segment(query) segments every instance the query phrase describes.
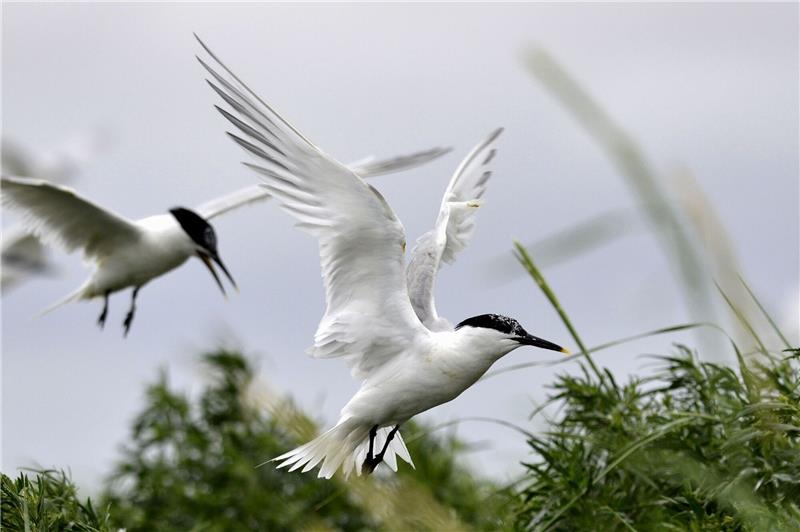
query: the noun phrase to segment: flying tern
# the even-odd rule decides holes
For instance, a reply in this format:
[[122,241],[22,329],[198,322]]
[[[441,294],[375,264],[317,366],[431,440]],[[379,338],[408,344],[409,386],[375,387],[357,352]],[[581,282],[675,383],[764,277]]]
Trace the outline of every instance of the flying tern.
[[262,183],[284,210],[297,219],[297,225],[318,238],[326,297],[326,309],[309,352],[319,358],[343,357],[362,386],[344,407],[335,426],[313,440],[272,460],[279,462],[277,466],[305,472],[321,466],[317,476],[330,479],[341,466],[344,475],[370,473],[383,461],[395,471],[398,457],[414,466],[398,428],[413,416],[454,399],[478,380],[502,356],[523,345],[566,352],[562,347],[529,334],[516,320],[492,313],[471,317],[453,327],[436,313],[433,296],[434,281],[442,260],[449,262],[466,243],[472,231],[471,215],[478,206],[490,175],[488,167],[494,155],[499,129],[474,149],[459,166],[447,188],[435,228],[420,239],[408,270],[404,272],[405,235],[403,226],[383,196],[357,174],[321,151],[250,89],[201,42],[216,68],[197,57],[210,74],[209,85],[239,116],[221,112],[240,132],[227,134],[257,159],[257,163],[242,163],[260,175]]
[[[247,204],[267,199],[271,193],[262,186],[252,185],[207,202],[193,210],[182,207],[171,208],[168,214],[161,214],[133,221],[118,215],[80,196],[71,189],[40,180],[5,175],[2,179],[2,199],[4,204],[21,212],[26,229],[46,242],[53,242],[69,251],[82,250],[85,257],[95,263],[96,269],[79,288],[44,311],[48,312],[70,302],[101,297],[105,300],[97,323],[102,329],[106,320],[110,294],[128,288],[133,288],[130,308],[123,323],[126,336],[134,317],[138,292],[148,282],[176,268],[193,256],[201,258],[224,295],[225,290],[213,264],[218,266],[235,288],[236,284],[219,256],[216,232],[208,221],[219,215]],[[450,148],[436,148],[385,160],[367,159],[353,166],[352,171],[366,177],[402,170],[425,163],[448,152]]]

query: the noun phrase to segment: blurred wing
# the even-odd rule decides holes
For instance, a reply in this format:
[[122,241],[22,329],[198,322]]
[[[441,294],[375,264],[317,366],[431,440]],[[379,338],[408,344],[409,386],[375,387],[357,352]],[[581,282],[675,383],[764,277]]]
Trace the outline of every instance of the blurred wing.
[[227,76],[223,77],[200,59],[215,81],[208,82],[221,98],[237,112],[238,117],[220,108],[220,112],[248,139],[229,133],[230,137],[258,160],[258,164],[243,163],[261,176],[264,186],[286,211],[298,220],[298,225],[316,237],[319,242],[327,308],[315,335],[315,343],[309,352],[316,357],[345,357],[355,377],[366,378],[377,368],[405,350],[416,337],[427,332],[415,315],[408,298],[403,269],[405,238],[403,227],[383,197],[351,170],[323,153],[287,122],[237,78],[201,41],[201,45]]
[[196,208],[196,211],[199,215],[208,220],[242,206],[268,199],[270,196],[269,192],[263,187],[259,185],[253,185],[238,190],[218,198],[209,201]]
[[71,189],[46,182],[41,180],[4,176],[0,182],[2,186],[1,194],[3,204],[22,213],[24,226],[46,243],[51,243],[61,246],[67,251],[81,249],[86,257],[98,259],[108,255],[120,246],[136,241],[140,235],[138,228],[127,220],[90,202],[79,196]]
[[45,247],[38,238],[20,227],[12,227],[11,229],[3,230],[2,251],[2,263],[3,267],[12,266],[16,268],[28,269],[34,271],[41,269],[45,263],[46,251]]
[[418,239],[406,272],[410,300],[419,319],[428,327],[437,330],[450,327],[446,321],[440,319],[436,310],[434,298],[435,281],[442,262],[452,263],[457,253],[467,245],[474,229],[473,213],[481,204],[481,198],[485,192],[491,173],[489,165],[496,153],[496,141],[503,129],[499,128],[474,148],[461,163],[452,177],[444,195],[434,229],[424,234]]
[[74,136],[62,144],[56,149],[43,153],[35,159],[35,166],[31,173],[12,173],[12,175],[25,175],[63,184],[73,180],[85,166],[97,157],[112,141],[108,130],[104,128],[94,128]]
[[450,152],[451,148],[436,147],[432,149],[399,156],[387,159],[377,160],[373,158],[368,158],[348,165],[351,170],[362,178],[367,177],[372,177],[411,169],[422,165],[432,161]]
[[0,151],[2,154],[2,158],[0,165],[3,175],[32,175],[31,155],[14,142],[10,141],[6,138],[0,139]]
[[3,229],[2,252],[0,259],[2,266],[0,273],[0,287],[4,293],[17,284],[34,275],[48,272],[53,268],[48,260],[46,249],[37,237],[26,231],[21,227],[13,227],[9,229]]
[[[428,150],[386,159],[376,159],[372,157],[347,165],[351,171],[362,177],[370,177],[407,170],[429,162],[449,152],[450,148],[436,148]],[[259,185],[254,185],[237,190],[224,196],[208,201],[197,208],[196,212],[206,219],[210,219],[216,216],[245,205],[264,200],[269,199],[270,195],[266,189]]]

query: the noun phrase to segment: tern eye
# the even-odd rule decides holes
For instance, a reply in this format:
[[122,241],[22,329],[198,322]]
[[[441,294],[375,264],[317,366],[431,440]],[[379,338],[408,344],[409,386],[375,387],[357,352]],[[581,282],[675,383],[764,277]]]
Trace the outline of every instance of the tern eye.
[[205,228],[203,236],[204,237],[204,241],[209,248],[214,249],[216,248],[216,236],[214,230],[209,226]]

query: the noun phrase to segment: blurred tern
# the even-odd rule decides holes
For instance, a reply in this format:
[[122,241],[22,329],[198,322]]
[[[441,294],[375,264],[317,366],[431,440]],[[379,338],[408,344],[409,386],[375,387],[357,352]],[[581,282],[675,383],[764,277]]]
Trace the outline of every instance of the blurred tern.
[[[3,176],[2,181],[2,200],[5,205],[22,213],[25,227],[46,242],[54,242],[69,251],[82,250],[85,257],[95,263],[96,269],[85,283],[67,297],[46,309],[45,313],[70,302],[102,297],[105,303],[97,322],[102,329],[107,318],[109,294],[128,288],[133,288],[130,308],[123,323],[126,336],[129,330],[136,310],[136,299],[141,286],[181,265],[192,256],[198,256],[207,267],[223,294],[225,290],[213,264],[218,266],[235,288],[236,284],[219,256],[216,233],[208,220],[231,210],[269,197],[269,191],[258,185],[249,186],[205,203],[194,210],[181,207],[171,208],[168,214],[157,215],[134,221],[126,219],[83,198],[70,189],[41,180]],[[384,160],[368,160],[351,169],[366,177],[406,169],[429,161],[447,152],[447,147],[434,149]]]
[[[86,133],[73,137],[56,149],[39,153],[26,150],[5,138],[2,139],[2,174],[22,175],[44,179],[56,183],[66,183],[73,180],[83,167],[94,158],[108,142],[108,132],[95,129]],[[38,238],[18,225],[3,229],[0,257],[2,264],[0,271],[0,294],[5,295],[13,288],[34,277],[52,274],[58,270],[52,263],[48,251]]]
[[46,247],[42,244],[38,238],[20,226],[14,226],[8,229],[3,229],[2,242],[2,252],[1,256],[2,270],[0,274],[0,290],[4,295],[11,289],[30,278],[39,275],[47,275],[55,271],[55,267],[51,264]]
[[312,441],[274,459],[280,467],[306,472],[320,465],[319,477],[330,478],[341,467],[344,475],[370,473],[383,461],[395,471],[398,456],[414,466],[399,431],[400,425],[418,414],[455,398],[477,381],[495,361],[523,344],[566,352],[562,347],[528,334],[516,320],[492,313],[471,317],[452,327],[436,314],[433,296],[434,280],[442,260],[450,261],[467,242],[472,230],[471,214],[479,204],[489,178],[488,165],[493,158],[499,129],[475,148],[459,166],[447,188],[435,228],[420,239],[406,274],[403,270],[406,241],[403,226],[382,195],[352,171],[322,152],[234,75],[201,41],[203,47],[225,76],[198,58],[214,79],[208,83],[239,116],[221,112],[246,138],[229,132],[232,139],[258,159],[258,164],[243,163],[261,176],[264,186],[297,223],[319,240],[327,308],[315,335],[310,354],[318,358],[343,357],[362,386],[344,407],[336,425]]

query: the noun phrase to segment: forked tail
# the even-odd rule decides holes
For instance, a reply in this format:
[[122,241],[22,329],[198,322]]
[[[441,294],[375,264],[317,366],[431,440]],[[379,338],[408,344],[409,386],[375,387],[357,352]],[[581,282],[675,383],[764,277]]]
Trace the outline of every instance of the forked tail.
[[[295,471],[301,468],[304,473],[321,464],[318,477],[330,479],[341,466],[346,479],[354,470],[359,477],[369,449],[369,427],[347,418],[339,421],[337,425],[311,441],[271,460],[280,462],[276,468],[291,466],[288,471]],[[397,471],[397,457],[401,458],[413,467],[413,463],[401,435],[398,430],[390,442],[383,457],[383,461],[394,471]],[[378,429],[376,438],[373,444],[375,451],[382,449],[392,427],[382,427]]]
[[49,306],[40,312],[36,317],[41,317],[66,304],[83,299],[91,283],[87,282],[76,290],[57,302]]

